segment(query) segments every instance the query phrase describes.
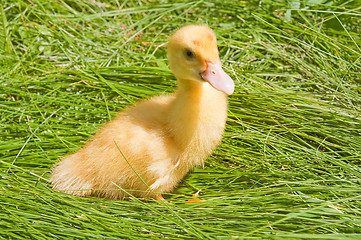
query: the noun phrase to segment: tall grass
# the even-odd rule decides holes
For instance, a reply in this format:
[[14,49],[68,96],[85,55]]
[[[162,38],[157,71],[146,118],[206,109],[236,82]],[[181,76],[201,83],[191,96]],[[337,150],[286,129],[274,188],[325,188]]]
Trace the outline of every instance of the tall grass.
[[[1,21],[0,40],[0,112],[0,237],[6,239],[140,239],[144,238],[201,239],[361,239],[360,193],[361,133],[360,108],[361,78],[360,49],[361,13],[358,1],[248,1],[133,1],[13,0],[0,4]],[[189,23],[206,23],[216,32],[222,63],[236,83],[236,92],[230,98],[229,116],[223,142],[208,160],[205,167],[194,169],[173,193],[166,196],[167,204],[151,200],[118,201],[96,198],[82,198],[54,192],[47,181],[51,166],[63,156],[80,148],[103,123],[113,118],[118,111],[140,99],[173,91],[177,83],[167,66],[164,44],[174,29]],[[201,189],[200,198],[206,201],[197,204],[185,204],[192,194]]]

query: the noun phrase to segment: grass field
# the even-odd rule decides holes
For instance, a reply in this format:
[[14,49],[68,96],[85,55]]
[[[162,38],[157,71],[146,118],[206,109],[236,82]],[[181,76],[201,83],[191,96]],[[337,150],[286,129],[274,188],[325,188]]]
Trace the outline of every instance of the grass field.
[[[361,239],[361,52],[361,8],[358,0],[342,1],[338,0],[248,1],[173,1],[63,0],[5,0],[0,7],[0,239],[289,239]],[[218,38],[221,59],[226,70],[236,83],[236,91],[229,99],[230,104],[226,132],[222,143],[208,160],[205,166],[194,169],[172,194],[166,194],[167,204],[151,200],[118,201],[96,198],[82,198],[54,192],[47,182],[51,168],[59,158],[80,148],[103,123],[113,118],[118,111],[140,99],[174,91],[176,80],[167,66],[165,45],[169,36],[177,27],[192,23],[206,23],[214,30]],[[185,204],[198,189],[204,202],[197,204]]]

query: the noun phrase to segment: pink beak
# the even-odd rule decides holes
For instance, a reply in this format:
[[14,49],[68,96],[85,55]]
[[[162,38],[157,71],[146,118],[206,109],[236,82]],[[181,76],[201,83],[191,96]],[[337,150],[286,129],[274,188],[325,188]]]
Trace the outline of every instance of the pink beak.
[[234,83],[230,76],[225,73],[222,68],[220,64],[215,64],[208,62],[207,63],[207,68],[201,75],[204,80],[210,83],[213,87],[214,88],[225,93],[225,94],[230,95],[234,92]]

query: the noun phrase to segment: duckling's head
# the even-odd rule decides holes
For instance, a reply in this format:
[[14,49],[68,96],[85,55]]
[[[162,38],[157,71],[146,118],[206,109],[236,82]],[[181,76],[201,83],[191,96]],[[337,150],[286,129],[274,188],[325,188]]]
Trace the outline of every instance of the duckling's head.
[[211,29],[205,25],[188,25],[177,30],[171,37],[167,46],[169,63],[171,69],[179,81],[196,81],[200,83],[208,82],[210,84],[216,89],[229,95],[233,93],[234,89],[234,81],[223,71],[219,57],[216,39],[215,35]]

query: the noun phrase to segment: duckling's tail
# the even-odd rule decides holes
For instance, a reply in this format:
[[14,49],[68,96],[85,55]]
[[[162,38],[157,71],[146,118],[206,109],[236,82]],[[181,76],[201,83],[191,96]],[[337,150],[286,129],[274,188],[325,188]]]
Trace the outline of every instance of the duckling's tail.
[[73,195],[78,196],[86,197],[92,194],[93,185],[91,181],[89,181],[88,177],[84,175],[84,173],[79,174],[79,170],[74,162],[71,158],[73,156],[69,156],[60,162],[55,165],[52,171],[51,177],[49,181],[53,184],[53,189],[64,193]]

